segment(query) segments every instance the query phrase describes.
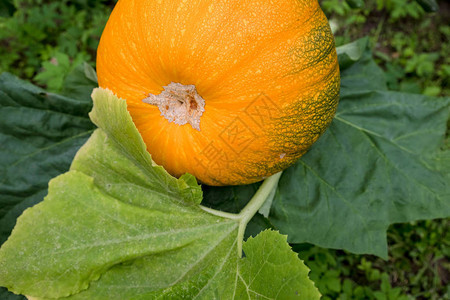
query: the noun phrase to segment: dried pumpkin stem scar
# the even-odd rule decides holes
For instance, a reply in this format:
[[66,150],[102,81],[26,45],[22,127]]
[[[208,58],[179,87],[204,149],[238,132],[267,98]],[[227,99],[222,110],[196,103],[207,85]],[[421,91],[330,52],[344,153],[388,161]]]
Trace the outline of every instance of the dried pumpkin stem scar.
[[205,110],[205,101],[198,93],[194,85],[185,85],[178,83],[171,82],[171,83],[163,87],[165,89],[158,95],[149,94],[148,97],[142,100],[144,102],[158,107],[162,115],[170,122],[180,125],[184,125],[188,123],[195,129],[200,131],[200,118]]
[[242,258],[242,245],[244,237],[245,230],[247,225],[256,213],[273,193],[276,189],[278,185],[279,180],[281,176],[282,172],[280,172],[275,174],[264,180],[263,184],[259,188],[255,194],[245,207],[241,211],[239,214],[228,213],[216,210],[202,206],[199,207],[207,212],[220,217],[236,220],[239,223],[237,240],[238,256]]

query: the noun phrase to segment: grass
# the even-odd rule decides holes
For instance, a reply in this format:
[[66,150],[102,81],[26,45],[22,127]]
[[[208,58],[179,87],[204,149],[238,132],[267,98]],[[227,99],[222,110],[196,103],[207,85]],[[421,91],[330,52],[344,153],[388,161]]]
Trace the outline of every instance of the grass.
[[[436,12],[427,12],[435,1],[429,0],[416,1],[412,0],[321,0],[321,5],[334,27],[337,46],[367,35],[370,37],[377,61],[386,70],[389,89],[435,96],[450,96],[450,46],[449,42],[450,28],[446,20],[450,19],[450,5],[445,1],[439,1],[440,10]],[[450,221],[446,219],[393,225],[388,230],[389,259],[385,261],[374,256],[350,254],[339,250],[324,249],[308,244],[293,246],[311,269],[311,276],[319,288],[325,299],[397,299],[450,299]],[[56,92],[61,91],[65,76],[85,60],[95,67],[95,54],[101,32],[110,12],[116,1],[110,0],[99,1],[89,0],[68,1],[28,0],[16,0],[0,13],[0,72],[7,71]]]

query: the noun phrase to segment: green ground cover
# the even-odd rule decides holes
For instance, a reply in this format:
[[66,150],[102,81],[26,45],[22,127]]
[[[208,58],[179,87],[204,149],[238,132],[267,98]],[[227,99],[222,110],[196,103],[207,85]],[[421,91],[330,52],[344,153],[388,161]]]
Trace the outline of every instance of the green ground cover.
[[[450,96],[449,82],[450,78],[450,26],[446,20],[450,20],[450,5],[446,1],[380,0],[361,1],[355,0],[322,0],[321,4],[335,31],[337,45],[342,45],[364,36],[369,36],[375,59],[383,67],[389,89],[433,96]],[[389,253],[388,261],[369,255],[356,255],[340,250],[325,249],[307,244],[296,245],[294,249],[311,269],[311,278],[319,288],[325,299],[450,299],[450,220],[429,220],[391,226],[388,233]],[[85,61],[95,68],[95,53],[102,30],[115,1],[102,1],[86,0],[72,1],[16,0],[12,3],[0,0],[0,72],[9,72],[54,92],[64,91],[69,74]]]

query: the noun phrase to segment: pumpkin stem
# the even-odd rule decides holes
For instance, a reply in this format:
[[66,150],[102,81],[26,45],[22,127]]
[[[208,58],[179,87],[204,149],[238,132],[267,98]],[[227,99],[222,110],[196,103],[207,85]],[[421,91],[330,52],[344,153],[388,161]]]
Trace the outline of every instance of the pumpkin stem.
[[184,125],[188,123],[196,130],[200,131],[200,118],[205,110],[205,101],[198,93],[194,85],[185,85],[178,83],[171,82],[169,85],[162,87],[165,89],[158,95],[149,94],[148,97],[142,100],[144,102],[158,107],[162,115],[170,122],[180,125]]

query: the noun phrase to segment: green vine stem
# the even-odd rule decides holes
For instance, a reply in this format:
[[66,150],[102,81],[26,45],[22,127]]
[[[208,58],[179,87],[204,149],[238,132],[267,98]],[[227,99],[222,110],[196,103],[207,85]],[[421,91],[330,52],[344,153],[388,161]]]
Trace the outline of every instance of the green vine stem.
[[200,206],[203,210],[214,215],[230,219],[237,220],[239,224],[237,240],[238,244],[237,248],[239,257],[242,257],[242,246],[246,227],[249,222],[256,213],[262,206],[269,197],[273,193],[277,186],[282,173],[283,172],[279,172],[265,179],[263,183],[249,202],[241,211],[239,214],[228,213],[216,210],[202,206]]

